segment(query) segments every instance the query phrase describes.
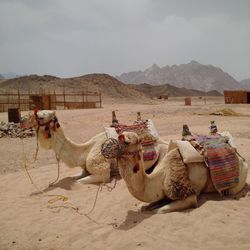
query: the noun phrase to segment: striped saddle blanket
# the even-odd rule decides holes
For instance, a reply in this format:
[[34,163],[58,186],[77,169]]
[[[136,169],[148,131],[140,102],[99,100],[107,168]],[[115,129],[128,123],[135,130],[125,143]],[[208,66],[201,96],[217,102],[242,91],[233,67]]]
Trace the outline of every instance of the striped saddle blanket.
[[211,178],[216,189],[220,193],[225,190],[234,187],[239,181],[239,161],[234,148],[229,145],[226,141],[224,137],[218,134],[211,136],[202,136],[198,135],[195,139],[205,150],[205,155],[204,153],[206,163],[210,171]]

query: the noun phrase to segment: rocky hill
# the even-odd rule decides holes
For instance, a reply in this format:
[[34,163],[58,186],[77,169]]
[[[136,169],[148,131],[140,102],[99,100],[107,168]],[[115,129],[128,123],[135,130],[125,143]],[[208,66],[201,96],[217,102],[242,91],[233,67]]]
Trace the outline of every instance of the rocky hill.
[[65,88],[66,91],[83,91],[100,92],[103,97],[110,98],[115,98],[133,100],[139,100],[143,101],[148,100],[148,96],[141,92],[132,88],[125,84],[119,81],[115,78],[107,74],[90,74],[84,76],[69,78],[60,78],[52,76],[47,75],[41,76],[35,75],[25,76],[13,79],[6,80],[0,84],[0,91],[7,91],[18,90],[25,92],[29,91],[32,92],[44,92],[46,93],[55,91],[61,91]]
[[163,96],[173,97],[188,96],[221,96],[222,94],[217,91],[213,91],[205,92],[197,90],[192,89],[180,88],[167,84],[154,86],[149,84],[143,83],[145,84],[137,84],[139,85],[134,84],[130,84],[131,87],[144,93],[152,98]]
[[250,87],[250,78],[246,78],[248,79],[245,79],[241,81],[240,82],[242,88],[244,89],[248,89],[249,91]]
[[10,79],[19,77],[20,75],[17,74],[12,72],[8,72],[10,73],[0,73],[0,79]]
[[76,92],[83,91],[100,92],[104,98],[109,98],[124,102],[125,101],[148,102],[150,97],[151,98],[157,97],[162,95],[173,96],[198,96],[211,95],[216,96],[220,94],[216,91],[207,93],[201,91],[175,87],[168,84],[157,86],[146,84],[135,85],[125,84],[113,77],[107,74],[91,74],[83,76],[70,78],[59,78],[54,76],[46,75],[42,76],[36,75],[25,76],[13,79],[3,80],[0,84],[0,92],[18,90],[21,92],[46,93],[53,93],[54,90],[61,91],[64,89],[69,92],[73,91]]
[[195,61],[191,61],[190,63],[186,64],[177,65],[169,66],[165,66],[161,68],[155,64],[149,68],[144,71],[138,71],[121,74],[117,79],[125,83],[135,84],[146,83],[153,85],[158,85],[169,84],[178,87],[183,87],[189,89],[194,89],[203,91],[207,91],[216,90],[222,93],[226,89],[239,89],[240,85],[234,78],[227,73],[223,71],[219,68],[211,65],[203,65]]
[[50,83],[54,81],[55,80],[59,79],[59,78],[52,76],[46,75],[42,76],[34,75],[30,75],[28,76],[24,76],[11,79],[3,81],[0,86],[1,89],[17,90],[17,89],[25,91],[38,91],[41,89],[39,88],[44,89],[50,86]]

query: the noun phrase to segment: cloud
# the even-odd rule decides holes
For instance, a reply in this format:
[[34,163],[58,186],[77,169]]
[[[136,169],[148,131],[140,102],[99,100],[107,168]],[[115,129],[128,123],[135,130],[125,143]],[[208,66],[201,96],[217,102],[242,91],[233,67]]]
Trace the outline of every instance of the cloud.
[[78,75],[95,72],[106,72],[114,75],[133,70],[144,69],[155,62],[161,66],[186,63],[194,59],[205,64],[212,64],[221,68],[239,79],[249,77],[250,59],[250,21],[249,14],[250,6],[249,1],[239,1],[225,0],[217,1],[193,0],[185,1],[177,0],[173,1],[163,0],[129,0],[125,1],[109,0],[92,0],[87,1],[75,0],[71,1],[63,0],[47,0],[43,1],[23,0],[10,1],[2,0],[0,4],[0,52],[1,56],[0,65],[0,72],[14,71],[20,73],[55,74],[61,76],[67,76]]

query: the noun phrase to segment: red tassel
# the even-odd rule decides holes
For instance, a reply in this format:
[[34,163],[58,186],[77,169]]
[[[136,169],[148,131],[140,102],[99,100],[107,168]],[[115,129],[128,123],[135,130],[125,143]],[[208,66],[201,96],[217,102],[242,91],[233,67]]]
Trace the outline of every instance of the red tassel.
[[47,140],[48,138],[48,132],[44,132],[44,136]]
[[136,173],[138,172],[140,168],[138,162],[133,168],[133,172]]

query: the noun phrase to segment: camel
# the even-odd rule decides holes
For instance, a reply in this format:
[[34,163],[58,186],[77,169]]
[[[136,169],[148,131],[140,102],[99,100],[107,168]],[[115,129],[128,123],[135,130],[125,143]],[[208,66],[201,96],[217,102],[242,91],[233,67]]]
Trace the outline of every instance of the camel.
[[[203,162],[186,164],[184,166],[187,171],[187,178],[194,190],[188,193],[188,195],[182,199],[170,200],[168,196],[169,191],[166,185],[166,181],[168,177],[169,169],[177,164],[176,158],[181,159],[180,157],[179,149],[175,148],[169,151],[155,168],[151,174],[147,174],[145,171],[145,166],[143,161],[140,141],[136,133],[130,132],[125,132],[119,136],[119,144],[126,148],[125,149],[118,163],[120,174],[126,183],[128,190],[136,199],[149,204],[149,205],[142,204],[140,207],[141,211],[152,211],[156,213],[165,213],[183,210],[189,208],[197,207],[197,198],[201,193],[216,192],[216,191],[212,184],[211,179],[206,166]],[[229,190],[229,194],[235,194],[241,191],[245,185],[248,171],[248,166],[244,159],[239,156],[239,183],[234,187]],[[184,164],[182,160],[180,164]],[[177,188],[177,192],[179,192],[178,186]]]
[[[116,160],[106,159],[101,153],[101,149],[102,145],[107,139],[105,132],[98,134],[83,144],[76,144],[66,136],[56,117],[55,111],[47,110],[43,110],[29,116],[22,124],[23,127],[36,127],[38,140],[42,148],[50,150],[51,148],[56,154],[57,158],[61,160],[69,167],[75,167],[79,166],[83,169],[80,174],[73,176],[76,181],[85,184],[109,182],[111,178],[111,165],[116,166],[117,164]],[[167,151],[167,142],[160,139],[158,139],[155,149],[162,154]],[[157,159],[146,161],[145,168],[148,169],[154,165]]]

